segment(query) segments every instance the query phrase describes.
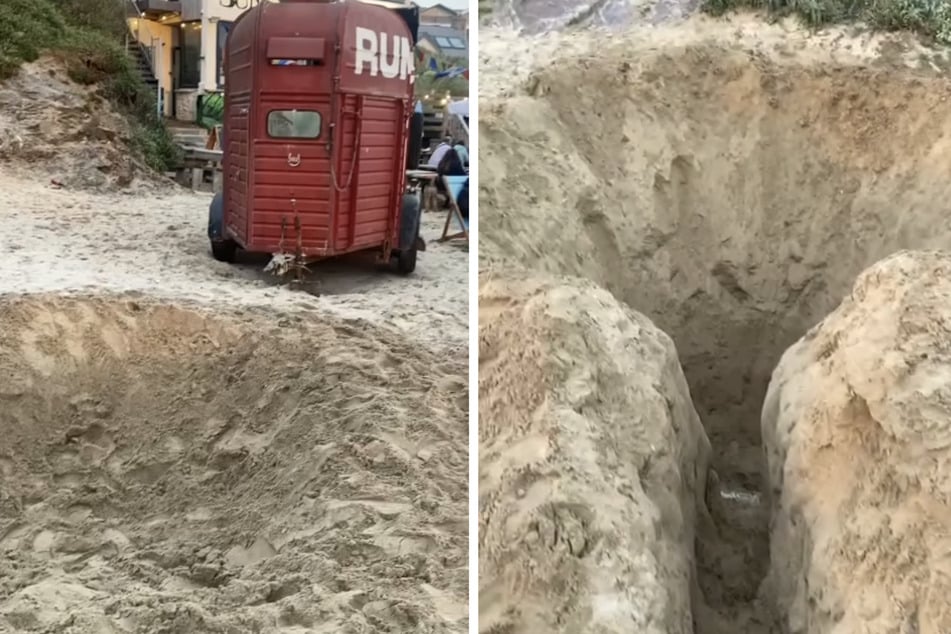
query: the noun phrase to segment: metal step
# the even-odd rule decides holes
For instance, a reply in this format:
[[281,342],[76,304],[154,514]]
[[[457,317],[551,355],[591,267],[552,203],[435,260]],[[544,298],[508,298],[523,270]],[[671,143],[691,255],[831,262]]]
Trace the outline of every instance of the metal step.
[[127,53],[133,66],[133,70],[137,71],[143,81],[151,88],[155,88],[158,84],[158,80],[154,75],[151,65],[142,50],[134,44],[127,45]]

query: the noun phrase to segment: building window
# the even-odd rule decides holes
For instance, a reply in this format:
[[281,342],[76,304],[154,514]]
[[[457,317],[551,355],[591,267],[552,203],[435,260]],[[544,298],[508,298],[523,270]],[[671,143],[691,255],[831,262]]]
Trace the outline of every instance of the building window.
[[292,138],[315,139],[319,137],[321,129],[321,117],[319,113],[314,111],[288,110],[276,110],[268,113],[267,122],[267,129],[268,135],[274,138]]
[[182,23],[180,30],[181,36],[180,73],[179,80],[179,88],[199,88],[201,76],[201,27],[200,22]]
[[453,38],[448,38],[452,47],[454,48],[465,49],[466,45],[465,41],[459,38]]

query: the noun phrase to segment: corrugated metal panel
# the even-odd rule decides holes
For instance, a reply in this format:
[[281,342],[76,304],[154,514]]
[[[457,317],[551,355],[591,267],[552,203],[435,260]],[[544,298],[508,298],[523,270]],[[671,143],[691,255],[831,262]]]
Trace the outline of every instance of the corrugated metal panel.
[[181,0],[182,21],[189,21],[201,19],[201,10],[202,0]]
[[[340,251],[381,244],[387,237],[388,220],[393,211],[393,191],[400,186],[394,167],[394,162],[400,155],[399,142],[405,138],[401,133],[401,105],[400,101],[366,97],[361,99],[357,159],[354,164],[354,140],[357,130],[348,124],[345,129],[346,140],[339,154],[340,171],[349,175],[349,166],[354,165],[355,173],[348,186],[341,194],[341,206],[338,214],[335,247]],[[348,183],[345,175],[343,184]],[[350,97],[356,102],[358,98]]]
[[248,163],[250,150],[248,113],[250,96],[243,98],[231,97],[226,104],[227,117],[226,121],[227,131],[225,135],[226,145],[223,151],[227,154],[223,174],[226,190],[228,214],[226,214],[226,225],[240,242],[247,241],[249,214],[247,197],[249,177]]
[[136,0],[136,4],[140,11],[147,13],[153,12],[156,13],[176,13],[181,12],[181,2],[174,0]]

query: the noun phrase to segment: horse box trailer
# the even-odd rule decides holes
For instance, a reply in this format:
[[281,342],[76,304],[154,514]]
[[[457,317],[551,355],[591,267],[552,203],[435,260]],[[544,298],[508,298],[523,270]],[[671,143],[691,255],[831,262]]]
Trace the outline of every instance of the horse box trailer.
[[223,188],[211,204],[208,233],[214,258],[233,262],[237,249],[273,255],[270,267],[282,272],[302,269],[309,262],[357,251],[378,250],[384,262],[395,258],[400,272],[409,273],[415,269],[417,251],[426,249],[419,235],[420,201],[415,189],[407,189],[406,169],[409,122],[413,115],[414,37],[406,20],[393,10],[355,0],[324,2],[310,0],[263,2],[242,14],[231,29],[225,49],[225,109],[222,139]]

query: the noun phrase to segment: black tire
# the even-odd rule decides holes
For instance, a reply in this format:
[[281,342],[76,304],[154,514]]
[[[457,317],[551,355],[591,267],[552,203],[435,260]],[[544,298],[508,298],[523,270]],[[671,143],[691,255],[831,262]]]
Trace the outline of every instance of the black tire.
[[237,246],[236,242],[224,236],[224,207],[223,194],[219,192],[214,195],[209,207],[208,227],[207,232],[213,257],[218,261],[230,263],[234,262],[236,256]]
[[400,274],[407,275],[411,274],[416,270],[417,255],[418,251],[415,246],[410,249],[400,252],[397,256],[397,270]]
[[406,192],[403,196],[401,210],[401,227],[396,269],[400,274],[408,275],[414,272],[416,268],[421,217],[421,202],[419,196],[413,193]]
[[215,260],[222,262],[231,263],[235,261],[237,249],[237,244],[232,240],[210,240],[212,254]]

